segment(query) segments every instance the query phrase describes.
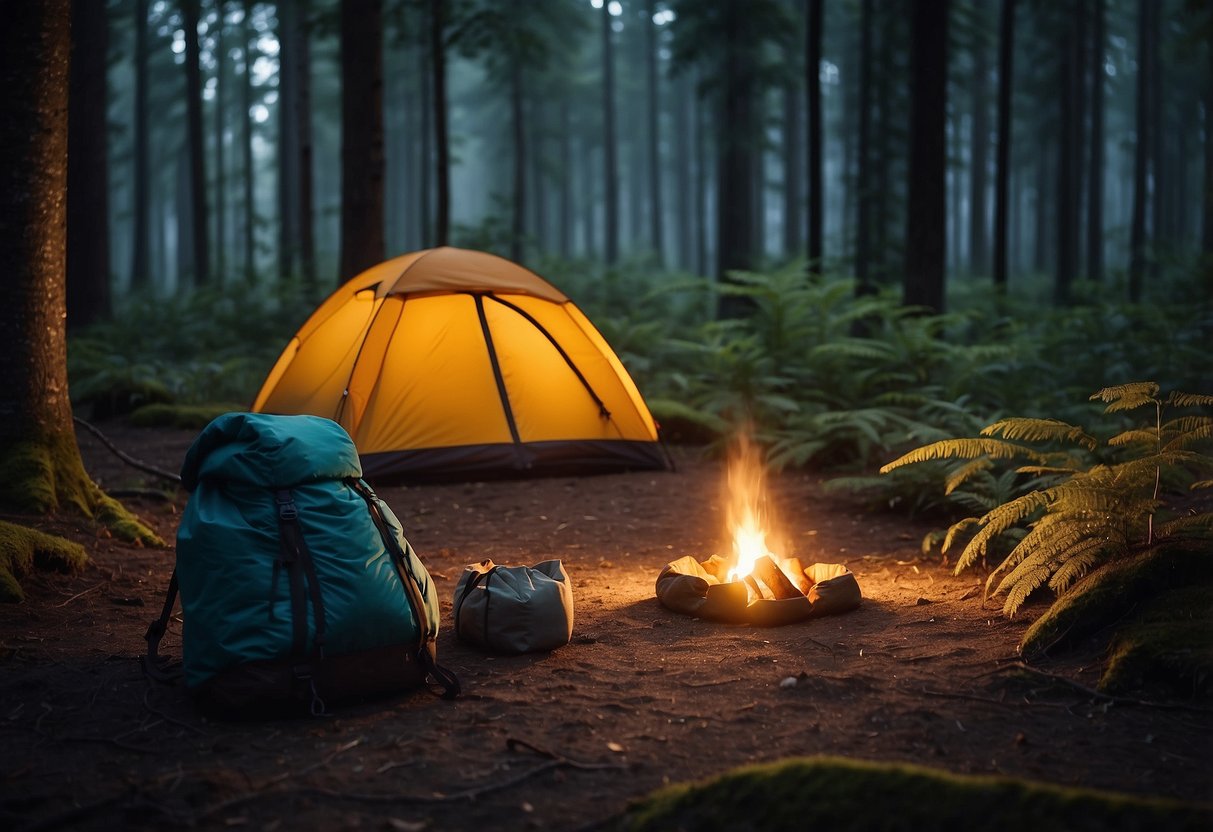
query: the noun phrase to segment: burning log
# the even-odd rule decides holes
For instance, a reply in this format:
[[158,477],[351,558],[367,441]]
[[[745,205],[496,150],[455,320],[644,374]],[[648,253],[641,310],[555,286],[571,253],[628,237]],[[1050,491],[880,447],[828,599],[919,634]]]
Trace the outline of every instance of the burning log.
[[742,578],[743,583],[748,587],[748,599],[753,600],[762,599],[766,597],[761,586],[758,582],[754,575],[747,575]]
[[813,582],[806,573],[799,558],[793,557],[782,559],[780,567],[787,578],[796,586],[800,593],[807,596],[808,592],[811,587]]
[[804,597],[804,593],[794,584],[790,581],[783,571],[769,555],[764,555],[756,560],[752,573],[769,591],[776,600]]

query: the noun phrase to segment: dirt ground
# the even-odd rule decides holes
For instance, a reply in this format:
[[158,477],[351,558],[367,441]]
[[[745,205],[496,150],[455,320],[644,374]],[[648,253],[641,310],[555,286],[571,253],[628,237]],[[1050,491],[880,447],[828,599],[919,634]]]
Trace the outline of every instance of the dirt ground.
[[[86,542],[94,563],[78,576],[36,575],[26,579],[27,602],[0,608],[0,826],[11,829],[199,828],[446,830],[595,828],[662,783],[706,777],[745,763],[820,754],[924,764],[962,773],[999,773],[1058,783],[1198,801],[1213,801],[1213,713],[1100,698],[1055,678],[1018,669],[1014,645],[1041,605],[1010,621],[980,599],[981,574],[953,577],[945,566],[918,553],[925,527],[824,496],[816,476],[793,472],[774,478],[769,487],[796,554],[804,561],[844,562],[858,577],[865,600],[858,611],[776,629],[721,625],[675,614],[658,605],[653,586],[663,564],[688,553],[702,559],[722,548],[722,464],[680,447],[677,472],[381,489],[437,583],[444,602],[438,659],[461,677],[465,693],[454,703],[425,692],[338,710],[323,718],[235,724],[203,720],[182,690],[145,682],[138,661],[147,624],[157,614],[173,563],[173,550],[137,549],[110,540],[83,523],[46,521],[44,527]],[[496,658],[457,643],[450,623],[451,596],[463,565],[486,558],[510,565],[554,558],[562,559],[574,583],[576,626],[572,643],[548,654]],[[137,457],[176,471],[193,432],[108,427],[114,441]],[[81,434],[89,471],[111,490],[152,483]],[[131,497],[126,501],[171,543],[185,495],[170,501]],[[1063,658],[1039,669],[1093,686],[1102,655]],[[179,625],[173,625],[164,647],[179,656]]]

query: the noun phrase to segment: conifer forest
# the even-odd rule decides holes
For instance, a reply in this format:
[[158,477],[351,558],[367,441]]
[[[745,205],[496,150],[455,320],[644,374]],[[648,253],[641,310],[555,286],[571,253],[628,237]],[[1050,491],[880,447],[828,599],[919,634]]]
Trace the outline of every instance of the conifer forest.
[[[15,829],[301,828],[602,830],[856,828],[1209,829],[1213,824],[1213,3],[1191,0],[5,0],[0,16],[0,641],[0,827]],[[562,579],[568,625],[554,649],[505,650],[490,637],[488,574],[527,564]],[[369,595],[332,587],[323,535],[337,536],[340,512],[308,516],[317,481],[354,505],[373,552],[335,554],[393,584],[408,638],[379,623]],[[266,710],[209,699],[230,670],[274,691]],[[212,546],[199,584],[200,528],[226,514],[253,542]],[[267,616],[240,634],[241,609],[203,623],[214,588]],[[486,597],[479,643],[459,611],[478,590]],[[199,655],[238,656],[199,683]],[[274,544],[252,578],[238,571],[265,539]],[[407,686],[377,652],[407,653]],[[331,440],[335,462],[305,443]],[[341,653],[347,631],[372,636]]]

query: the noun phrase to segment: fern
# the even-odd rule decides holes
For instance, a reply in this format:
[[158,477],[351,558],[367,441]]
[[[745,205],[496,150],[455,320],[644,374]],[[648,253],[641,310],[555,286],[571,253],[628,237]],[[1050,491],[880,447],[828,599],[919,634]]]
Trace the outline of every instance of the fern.
[[1046,507],[1052,495],[1047,491],[1034,491],[1014,499],[992,510],[980,520],[981,527],[968,544],[958,560],[954,572],[958,574],[981,559],[985,558],[990,541],[995,537],[1033,514],[1037,511]]
[[987,457],[979,457],[959,467],[948,476],[945,485],[945,495],[949,495],[959,487],[976,475],[993,467],[993,462]]
[[946,458],[959,458],[974,459],[984,457],[996,459],[1008,459],[1022,456],[1043,463],[1047,460],[1045,455],[1030,448],[1002,440],[992,439],[952,439],[935,442],[912,451],[885,465],[880,469],[880,473],[887,473],[905,465]]
[[1077,443],[1093,451],[1097,444],[1096,440],[1081,428],[1053,419],[1021,419],[1002,419],[981,430],[981,436],[995,436],[1000,434],[1007,439],[1035,442],[1064,440]]
[[1206,407],[1213,406],[1213,395],[1187,393],[1176,391],[1172,391],[1167,399],[1167,404],[1174,407]]
[[1090,401],[1098,400],[1109,403],[1104,412],[1113,412],[1132,409],[1149,404],[1156,404],[1159,387],[1157,383],[1151,382],[1139,382],[1103,388],[1090,396]]

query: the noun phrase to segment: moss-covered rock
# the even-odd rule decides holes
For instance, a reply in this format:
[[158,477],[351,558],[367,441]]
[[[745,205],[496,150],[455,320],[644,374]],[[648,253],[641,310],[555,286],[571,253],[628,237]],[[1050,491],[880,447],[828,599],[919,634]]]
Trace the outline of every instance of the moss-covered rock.
[[1025,633],[1019,651],[1028,659],[1036,658],[1053,648],[1078,644],[1115,623],[1124,621],[1129,610],[1172,588],[1213,582],[1213,557],[1190,546],[1177,544],[1153,549],[1131,560],[1110,564],[1086,577],[1059,598]]
[[0,602],[21,602],[25,596],[18,581],[34,568],[69,573],[79,570],[88,562],[88,557],[83,547],[71,541],[22,526],[0,521]]
[[742,768],[705,782],[668,786],[631,806],[617,827],[628,832],[653,832],[671,830],[738,832],[785,829],[872,830],[995,830],[1045,832],[1105,832],[1109,830],[1206,830],[1213,824],[1213,807],[1042,784],[1005,777],[955,775],[914,765],[864,762],[839,758],[799,758]]
[[1118,629],[1110,645],[1110,655],[1099,687],[1109,693],[1126,694],[1141,691],[1152,693],[1160,690],[1177,696],[1206,699],[1213,695],[1213,585],[1200,584],[1164,592],[1149,600]]

